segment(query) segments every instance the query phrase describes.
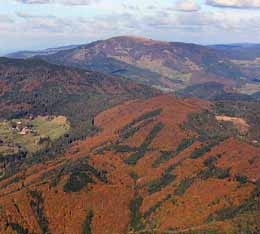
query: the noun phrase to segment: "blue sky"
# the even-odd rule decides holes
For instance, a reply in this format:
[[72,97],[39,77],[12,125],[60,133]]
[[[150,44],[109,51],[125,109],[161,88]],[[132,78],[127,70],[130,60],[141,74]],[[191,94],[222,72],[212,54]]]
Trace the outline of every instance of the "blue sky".
[[0,0],[0,54],[3,54],[19,50],[26,50],[47,48],[71,44],[81,44],[96,40],[122,35],[131,35],[142,36],[160,40],[190,42],[204,44],[246,42],[253,42],[260,43],[260,0]]

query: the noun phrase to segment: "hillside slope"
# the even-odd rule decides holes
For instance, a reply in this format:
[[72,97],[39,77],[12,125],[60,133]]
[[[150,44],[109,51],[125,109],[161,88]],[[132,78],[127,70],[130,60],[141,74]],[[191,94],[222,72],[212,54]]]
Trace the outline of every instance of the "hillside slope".
[[260,45],[258,44],[233,44],[229,45],[216,45],[211,47],[215,49],[216,49],[221,53],[223,53],[223,56],[227,57],[235,64],[240,67],[240,68],[243,73],[247,77],[250,84],[247,84],[241,87],[239,91],[243,93],[251,94],[259,92],[260,86]]
[[[28,112],[35,114],[54,113],[65,114],[62,112],[72,112],[67,114],[72,120],[72,113],[74,118],[78,111],[90,108],[85,102],[86,107],[80,109],[81,102],[86,101],[90,106],[97,103],[89,101],[96,98],[96,100],[110,98],[107,102],[113,104],[113,100],[117,103],[128,98],[148,97],[156,93],[147,87],[133,83],[122,78],[111,76],[107,76],[97,72],[68,68],[61,66],[52,65],[40,60],[30,59],[32,60],[21,60],[0,58],[0,80],[1,84],[0,93],[0,102],[1,110],[0,117],[12,117],[26,114]],[[97,108],[104,108],[99,105],[96,105]],[[68,106],[75,108],[71,110]],[[89,109],[89,114],[93,114]],[[99,112],[96,109],[95,113]],[[72,106],[73,103],[77,105]]]
[[203,46],[192,44],[173,42],[167,42],[155,41],[150,39],[127,36],[113,38],[106,40],[94,42],[86,45],[80,46],[74,49],[63,51],[47,56],[43,56],[42,58],[52,63],[99,71],[108,74],[112,74],[127,77],[140,83],[144,83],[164,90],[177,90],[195,84],[213,81],[224,84],[227,86],[235,86],[241,83],[240,79],[243,75],[238,66],[234,64],[227,58],[223,56],[223,53],[217,50]]
[[150,97],[158,93],[148,87],[142,86],[118,77],[108,76],[95,72],[69,68],[50,64],[39,60],[21,60],[0,58],[0,153],[5,155],[4,159],[0,155],[0,165],[3,161],[11,161],[17,158],[25,158],[20,156],[21,153],[27,155],[33,153],[34,155],[33,160],[43,160],[44,156],[48,156],[53,157],[60,153],[73,141],[84,138],[93,132],[99,131],[99,129],[93,126],[93,117],[100,112],[112,106],[131,99]]
[[[260,149],[254,137],[248,139],[252,130],[251,122],[245,123],[246,120],[227,117],[220,118],[229,120],[228,122],[218,121],[215,115],[221,106],[217,107],[208,102],[197,99],[179,99],[173,96],[167,95],[143,100],[130,101],[107,110],[95,116],[95,126],[101,130],[97,133],[70,146],[66,153],[57,158],[35,164],[29,167],[23,164],[18,172],[0,180],[0,233],[11,234],[23,233],[80,234],[85,233],[89,234],[166,233],[258,233],[260,229],[259,223],[260,219]],[[222,115],[226,113],[222,110]]]

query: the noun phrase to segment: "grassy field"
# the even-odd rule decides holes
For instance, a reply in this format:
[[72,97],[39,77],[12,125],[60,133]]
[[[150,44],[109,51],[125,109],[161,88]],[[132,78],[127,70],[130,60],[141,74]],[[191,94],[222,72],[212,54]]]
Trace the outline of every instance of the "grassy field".
[[67,133],[70,127],[67,121],[66,117],[62,116],[57,116],[59,117],[56,117],[48,119],[48,117],[39,117],[31,121],[31,123],[36,129],[40,134],[40,135],[47,136],[49,137],[51,141],[54,141],[58,139],[66,133]]
[[[12,155],[19,152],[19,149],[22,149],[30,153],[33,153],[45,147],[52,142],[57,140],[69,131],[70,125],[65,117],[61,116],[56,117],[54,116],[39,116],[33,119],[15,119],[11,121],[4,121],[0,122],[0,156]],[[27,129],[27,132],[23,134],[23,129]],[[19,123],[20,128],[16,128],[17,123]]]

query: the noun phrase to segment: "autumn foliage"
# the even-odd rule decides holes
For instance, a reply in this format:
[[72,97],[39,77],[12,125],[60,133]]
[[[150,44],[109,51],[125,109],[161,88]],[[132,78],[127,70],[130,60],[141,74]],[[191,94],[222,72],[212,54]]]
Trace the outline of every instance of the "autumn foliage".
[[[231,135],[223,134],[216,136],[221,131],[216,120],[215,131],[205,129],[205,135],[195,129],[197,122],[192,119],[195,113],[212,113],[212,104],[198,99],[179,99],[172,95],[163,95],[144,100],[129,101],[104,111],[95,117],[95,125],[101,131],[80,141],[74,142],[62,156],[46,161],[33,164],[29,167],[21,167],[20,171],[7,178],[0,179],[0,233],[9,234],[40,234],[44,233],[59,234],[91,234],[125,234],[143,231],[143,233],[162,233],[163,231],[189,233],[236,233],[247,225],[249,230],[259,230],[260,148],[236,137],[233,130],[227,131]],[[207,132],[213,132],[210,136]]]

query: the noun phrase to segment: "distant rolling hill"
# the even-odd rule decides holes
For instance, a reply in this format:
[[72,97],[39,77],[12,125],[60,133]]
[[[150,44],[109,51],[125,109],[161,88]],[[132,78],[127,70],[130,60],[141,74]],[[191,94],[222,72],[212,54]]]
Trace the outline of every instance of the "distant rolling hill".
[[79,46],[80,45],[67,45],[69,46],[64,46],[55,48],[51,48],[42,50],[28,51],[20,51],[12,53],[5,55],[5,56],[9,58],[20,59],[26,59],[31,58],[35,56],[48,55],[56,53],[62,50],[66,50],[75,48]]
[[241,70],[247,79],[250,83],[245,85],[241,87],[240,92],[244,93],[248,93],[252,94],[260,91],[260,44],[256,44],[244,43],[245,44],[241,44],[219,45],[214,45],[209,47],[216,49],[220,52],[223,53],[223,56],[227,57],[235,64],[240,67]]
[[233,59],[248,60],[253,60],[260,56],[260,44],[241,43],[236,43],[238,44],[224,44],[212,45],[209,47],[216,49],[221,50],[228,56]]
[[221,84],[214,82],[206,82],[208,83],[196,84],[183,89],[176,92],[177,95],[183,97],[197,97],[203,99],[214,101],[219,100],[231,100],[236,101],[234,100],[241,101],[255,101],[260,98],[259,97],[259,92],[249,95],[244,93],[240,93],[233,89],[228,89],[222,84]]
[[71,46],[54,49],[32,52],[17,52],[8,56],[22,58],[37,57],[51,63],[89,70],[98,71],[108,75],[119,76],[128,78],[136,82],[148,85],[164,91],[171,92],[193,87],[202,84],[201,87],[206,83],[216,83],[224,85],[225,89],[244,94],[252,94],[260,91],[260,60],[259,58],[260,52],[258,44],[240,44],[220,45],[204,46],[186,43],[157,41],[149,39],[130,36],[122,36],[78,46]]
[[99,71],[107,74],[111,74],[119,76],[123,76],[138,82],[146,84],[167,91],[173,91],[181,89],[194,84],[209,82],[215,82],[223,84],[226,86],[238,86],[245,81],[240,79],[245,75],[240,71],[240,67],[231,62],[228,57],[223,56],[223,53],[216,49],[194,44],[181,43],[177,42],[165,42],[142,38],[127,36],[121,36],[102,41],[98,41],[71,49],[59,52],[45,56],[41,56],[42,59],[55,64],[60,64],[68,66]]

